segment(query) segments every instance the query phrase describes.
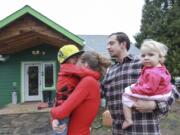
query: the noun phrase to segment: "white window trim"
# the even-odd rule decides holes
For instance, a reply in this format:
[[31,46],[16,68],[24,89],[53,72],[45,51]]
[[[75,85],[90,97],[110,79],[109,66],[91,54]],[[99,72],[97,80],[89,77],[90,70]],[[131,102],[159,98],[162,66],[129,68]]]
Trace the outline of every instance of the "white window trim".
[[[21,64],[21,80],[20,78],[21,86],[21,97],[20,95],[21,99],[20,98],[21,102],[22,103],[23,103],[25,99],[24,98],[24,65],[26,64],[37,63],[41,63],[39,64],[44,65],[44,63],[46,64],[47,63],[53,63],[54,71],[53,77],[54,75],[53,80],[54,78],[54,86],[50,88],[45,89],[43,88],[41,89],[42,91],[47,90],[56,90],[56,62],[54,61],[49,61],[45,62],[40,61],[22,61]],[[43,81],[44,81],[43,77],[42,80]],[[43,68],[42,66],[40,67]],[[43,70],[45,69],[41,69]]]

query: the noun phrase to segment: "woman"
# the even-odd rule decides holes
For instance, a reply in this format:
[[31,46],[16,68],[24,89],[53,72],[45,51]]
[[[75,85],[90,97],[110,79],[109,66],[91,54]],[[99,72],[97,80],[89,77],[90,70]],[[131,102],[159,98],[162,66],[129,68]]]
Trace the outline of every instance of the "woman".
[[60,106],[52,108],[51,110],[51,114],[54,120],[55,119],[62,119],[68,116],[70,116],[70,120],[68,128],[68,135],[90,135],[90,127],[92,123],[95,118],[99,108],[100,102],[100,85],[98,81],[103,74],[105,73],[106,69],[110,64],[110,61],[107,59],[94,52],[86,52],[84,53],[83,53],[78,63],[78,65],[84,66],[99,73],[99,78],[95,78],[91,76],[87,76],[81,79],[81,80],[75,89],[65,102]]

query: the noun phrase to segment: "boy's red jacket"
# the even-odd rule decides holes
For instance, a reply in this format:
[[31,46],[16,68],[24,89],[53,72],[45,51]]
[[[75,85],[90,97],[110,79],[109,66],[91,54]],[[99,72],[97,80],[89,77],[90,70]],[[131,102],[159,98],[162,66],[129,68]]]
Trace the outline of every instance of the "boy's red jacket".
[[72,64],[62,64],[60,68],[60,70],[58,74],[57,88],[56,95],[56,106],[60,105],[68,98],[71,93],[75,88],[79,82],[81,78],[82,78],[86,76],[91,76],[95,78],[99,78],[99,73],[96,72],[87,68],[82,67]]

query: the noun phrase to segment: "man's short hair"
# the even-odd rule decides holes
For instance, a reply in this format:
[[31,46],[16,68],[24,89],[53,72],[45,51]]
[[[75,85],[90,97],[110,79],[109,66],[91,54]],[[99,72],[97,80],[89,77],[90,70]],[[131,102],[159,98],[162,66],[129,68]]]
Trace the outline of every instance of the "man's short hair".
[[116,35],[116,38],[119,43],[126,42],[126,47],[128,51],[130,47],[130,42],[129,38],[125,33],[121,32],[115,32],[117,33],[113,33],[108,36],[109,37],[114,36],[112,35]]

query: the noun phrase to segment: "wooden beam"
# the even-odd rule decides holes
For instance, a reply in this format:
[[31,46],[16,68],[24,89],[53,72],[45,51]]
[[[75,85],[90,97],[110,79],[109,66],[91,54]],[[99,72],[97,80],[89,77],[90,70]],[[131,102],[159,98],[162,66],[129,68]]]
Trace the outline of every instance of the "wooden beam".
[[7,45],[0,48],[0,52],[6,52],[7,54],[8,51],[13,52],[16,50],[23,50],[25,48],[30,48],[31,47],[31,43],[39,43],[39,39],[38,41],[37,37],[32,37],[30,38],[29,38],[25,40],[19,41],[21,42],[16,42],[12,44],[12,43]]
[[7,39],[0,40],[0,43],[3,42],[7,43],[5,44],[10,44],[16,42],[20,41],[18,40],[22,41],[22,39],[24,39],[35,36],[36,33],[34,32],[27,32],[22,34],[21,34],[11,37]]
[[16,47],[7,48],[3,50],[0,50],[0,53],[3,54],[10,54],[22,51],[23,50],[34,47],[41,44],[41,41],[37,40],[32,40],[26,43],[27,45],[28,43],[28,46]]
[[66,41],[60,40],[54,37],[51,37],[46,35],[38,34],[38,36],[41,40],[43,42],[48,43],[55,46],[60,47],[63,45],[69,43]]
[[51,35],[44,32],[38,32],[33,31],[29,32],[26,32],[22,34],[15,36],[5,40],[0,40],[0,53],[5,54],[17,52],[25,49],[30,48],[37,45],[41,43],[45,43],[58,47],[58,48],[62,46],[62,45],[69,44],[74,44],[73,41],[69,40],[64,40],[64,39],[57,36]]

